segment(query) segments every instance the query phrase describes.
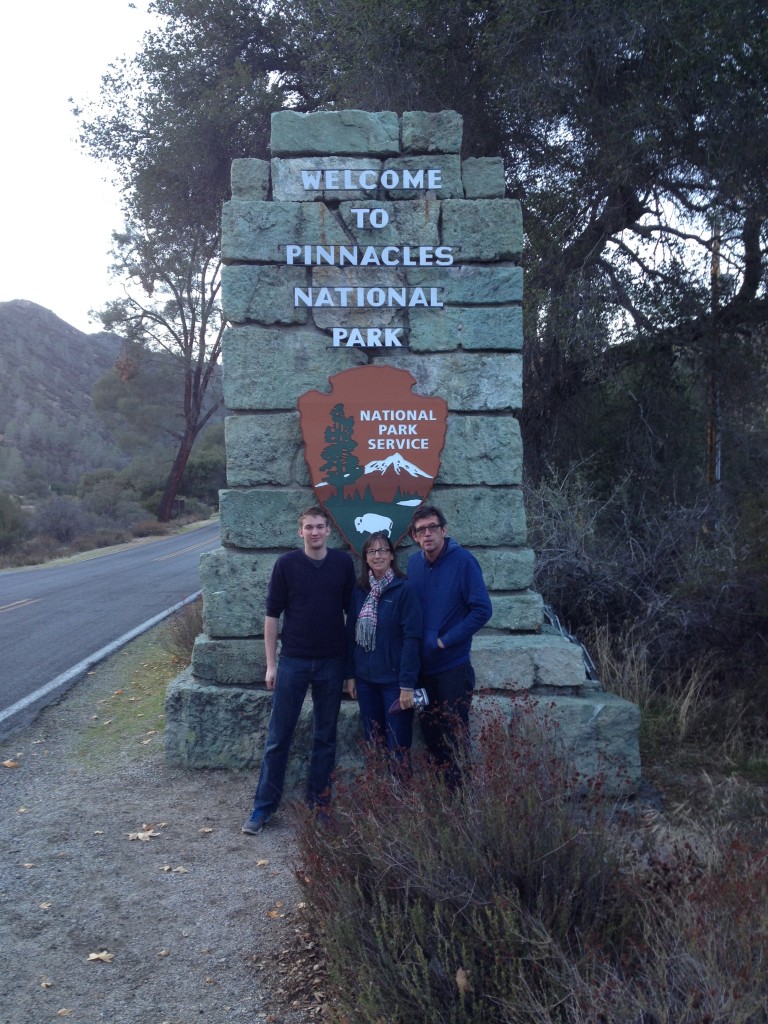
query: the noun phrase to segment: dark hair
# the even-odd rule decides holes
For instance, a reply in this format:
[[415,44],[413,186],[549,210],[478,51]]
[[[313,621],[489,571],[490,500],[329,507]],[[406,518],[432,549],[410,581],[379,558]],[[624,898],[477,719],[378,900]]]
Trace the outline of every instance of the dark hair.
[[412,516],[409,532],[412,534],[418,521],[434,516],[438,521],[440,527],[445,527],[447,522],[446,518],[440,509],[433,505],[423,505],[418,507]]
[[394,545],[386,531],[378,531],[369,535],[363,545],[361,556],[361,563],[359,579],[359,585],[364,591],[369,592],[371,588],[368,577],[369,573],[369,569],[366,558],[368,551],[372,545],[374,540],[384,540],[393,558],[391,567],[397,577],[404,577],[404,573],[398,568],[396,560],[396,550]]
[[325,521],[327,525],[330,525],[330,517],[328,512],[321,506],[317,505],[313,505],[303,511],[298,518],[299,529],[303,528],[303,521],[305,517],[322,517]]

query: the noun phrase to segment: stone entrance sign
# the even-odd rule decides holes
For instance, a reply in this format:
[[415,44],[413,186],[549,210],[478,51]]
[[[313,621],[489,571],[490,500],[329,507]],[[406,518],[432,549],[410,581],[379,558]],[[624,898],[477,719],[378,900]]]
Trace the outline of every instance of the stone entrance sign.
[[[615,792],[630,792],[639,781],[638,710],[586,678],[580,647],[544,627],[542,598],[531,589],[534,555],[528,547],[521,486],[522,447],[517,416],[522,404],[522,217],[518,202],[507,198],[501,158],[461,159],[462,119],[457,113],[335,111],[301,114],[287,110],[272,115],[271,160],[243,159],[232,162],[232,200],[224,205],[222,222],[223,304],[230,325],[223,343],[228,488],[220,494],[222,547],[201,558],[205,632],[196,641],[192,667],[168,687],[166,749],[170,762],[203,766],[258,766],[272,697],[264,688],[263,618],[267,582],[276,556],[296,544],[296,516],[320,497],[339,528],[338,545],[359,548],[371,526],[388,520],[393,539],[403,536],[413,503],[427,496],[445,511],[451,536],[473,551],[484,571],[494,615],[472,645],[479,688],[502,714],[511,715],[521,691],[560,725],[560,733],[582,772],[604,771]],[[345,703],[340,728],[341,763],[359,763],[360,725],[356,705]],[[302,774],[299,736],[295,770]]]

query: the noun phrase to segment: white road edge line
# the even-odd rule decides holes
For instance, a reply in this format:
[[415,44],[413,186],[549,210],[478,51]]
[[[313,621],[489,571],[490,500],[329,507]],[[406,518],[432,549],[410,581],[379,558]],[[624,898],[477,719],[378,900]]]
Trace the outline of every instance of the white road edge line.
[[59,675],[13,705],[0,712],[0,738],[7,736],[13,719],[49,698],[39,709],[52,702],[55,697],[61,695],[91,668],[113,654],[134,639],[188,604],[193,603],[203,592],[199,590],[191,595],[136,627],[114,641],[87,657],[65,672]]

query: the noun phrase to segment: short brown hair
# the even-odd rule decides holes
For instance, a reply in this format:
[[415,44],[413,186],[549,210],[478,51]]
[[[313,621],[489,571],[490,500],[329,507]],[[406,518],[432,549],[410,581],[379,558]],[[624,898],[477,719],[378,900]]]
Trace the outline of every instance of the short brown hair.
[[330,526],[330,514],[321,506],[317,505],[313,505],[302,512],[298,518],[298,523],[300,530],[303,526],[303,520],[308,517],[321,517],[325,520],[326,525]]

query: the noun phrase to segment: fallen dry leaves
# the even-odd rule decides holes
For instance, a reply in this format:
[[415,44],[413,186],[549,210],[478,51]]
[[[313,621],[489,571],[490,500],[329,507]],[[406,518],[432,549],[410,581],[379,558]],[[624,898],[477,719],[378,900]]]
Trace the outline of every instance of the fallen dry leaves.
[[129,840],[137,840],[143,842],[148,842],[152,838],[160,835],[159,829],[165,826],[166,822],[160,822],[156,825],[143,823],[141,829],[132,833],[128,833]]
[[161,833],[153,829],[148,829],[128,834],[128,840],[137,840],[143,842],[148,842],[152,838],[157,836]]
[[285,917],[285,914],[281,912],[283,905],[283,901],[278,899],[275,903],[275,909],[267,912],[267,916],[272,919],[277,919]]
[[98,953],[90,953],[87,958],[87,962],[98,961],[106,963],[110,963],[115,959],[115,954],[104,950]]
[[256,966],[261,969],[268,969],[277,976],[277,984],[270,994],[281,1009],[305,1009],[310,1016],[320,1018],[324,1016],[331,993],[328,986],[327,967],[320,945],[307,925],[295,928],[292,944],[278,953],[277,962],[261,963]]

